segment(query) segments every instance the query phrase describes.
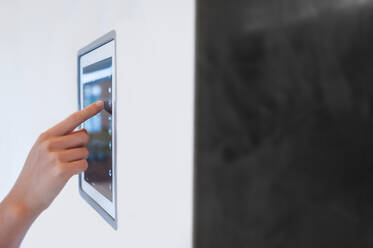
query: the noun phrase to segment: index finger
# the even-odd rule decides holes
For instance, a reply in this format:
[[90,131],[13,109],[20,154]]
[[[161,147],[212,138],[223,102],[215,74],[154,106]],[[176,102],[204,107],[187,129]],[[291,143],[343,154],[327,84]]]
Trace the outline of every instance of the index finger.
[[52,136],[61,136],[67,134],[71,132],[82,123],[97,114],[102,110],[104,106],[104,102],[102,101],[97,101],[84,109],[76,112],[72,114],[67,118],[63,121],[59,123],[47,131],[48,134]]

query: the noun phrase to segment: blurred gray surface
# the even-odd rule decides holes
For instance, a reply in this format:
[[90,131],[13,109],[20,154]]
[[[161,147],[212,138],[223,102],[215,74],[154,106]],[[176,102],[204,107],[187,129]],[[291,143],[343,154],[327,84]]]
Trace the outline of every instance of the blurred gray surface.
[[196,248],[215,247],[295,247],[299,248],[318,247],[373,247],[373,111],[373,1],[364,0],[230,0],[198,0],[197,41],[197,71],[195,215],[194,242]]

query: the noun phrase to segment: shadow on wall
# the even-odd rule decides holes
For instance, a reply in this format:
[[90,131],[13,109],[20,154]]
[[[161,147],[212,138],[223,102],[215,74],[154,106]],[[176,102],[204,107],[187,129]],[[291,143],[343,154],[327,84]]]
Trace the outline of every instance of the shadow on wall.
[[198,16],[196,160],[195,247],[257,247],[373,247],[373,114],[373,1],[343,0],[267,0],[198,0]]

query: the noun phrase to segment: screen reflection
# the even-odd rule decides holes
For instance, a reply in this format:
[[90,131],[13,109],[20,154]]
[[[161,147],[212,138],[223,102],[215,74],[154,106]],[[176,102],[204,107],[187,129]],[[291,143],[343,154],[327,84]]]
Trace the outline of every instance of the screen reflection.
[[[105,110],[85,122],[84,125],[90,136],[90,141],[87,147],[89,151],[89,156],[87,160],[90,165],[84,174],[84,180],[92,186],[109,200],[112,201],[112,115]],[[81,81],[83,82],[83,108],[99,100],[103,100],[111,103],[112,95],[112,58],[110,58],[103,60],[83,68],[83,73]]]

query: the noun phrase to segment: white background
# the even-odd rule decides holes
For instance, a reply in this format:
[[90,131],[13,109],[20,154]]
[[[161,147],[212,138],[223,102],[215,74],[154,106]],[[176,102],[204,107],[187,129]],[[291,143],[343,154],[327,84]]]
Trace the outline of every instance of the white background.
[[57,1],[1,0],[0,6],[0,103],[2,110],[0,125],[0,200],[4,197],[16,179],[29,150],[40,133],[61,120],[77,109],[76,51],[112,29],[117,30],[118,124],[118,198],[119,231],[114,231],[79,196],[76,176],[69,182],[48,210],[43,213],[31,228],[21,247],[173,247],[191,247],[192,219],[193,130],[194,54],[194,0],[131,0],[105,1],[89,0],[83,1],[71,0]]

